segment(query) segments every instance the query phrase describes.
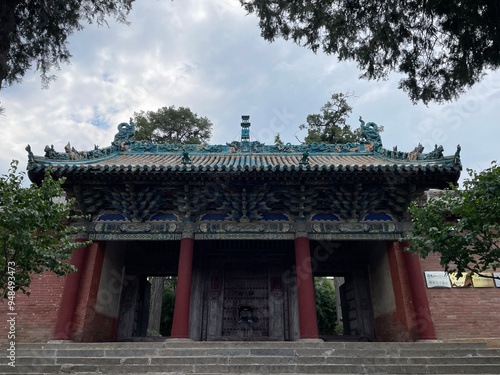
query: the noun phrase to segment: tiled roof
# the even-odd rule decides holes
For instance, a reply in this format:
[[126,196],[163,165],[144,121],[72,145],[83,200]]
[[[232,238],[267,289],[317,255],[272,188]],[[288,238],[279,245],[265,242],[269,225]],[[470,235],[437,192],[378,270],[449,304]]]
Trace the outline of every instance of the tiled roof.
[[352,171],[361,170],[376,171],[447,170],[458,170],[458,166],[453,163],[453,158],[442,158],[435,160],[421,160],[413,161],[388,158],[372,152],[368,153],[349,154],[343,153],[317,153],[308,156],[308,161],[304,163],[302,153],[269,153],[265,154],[237,153],[230,154],[218,153],[189,154],[189,163],[183,162],[183,156],[179,153],[135,153],[122,152],[102,159],[76,161],[50,160],[44,159],[42,163],[36,163],[32,166],[31,170],[40,170],[49,164],[54,171],[81,172],[91,171],[110,172],[142,171],[146,172],[179,171],[243,171],[247,170],[268,171],[317,170],[330,171]]

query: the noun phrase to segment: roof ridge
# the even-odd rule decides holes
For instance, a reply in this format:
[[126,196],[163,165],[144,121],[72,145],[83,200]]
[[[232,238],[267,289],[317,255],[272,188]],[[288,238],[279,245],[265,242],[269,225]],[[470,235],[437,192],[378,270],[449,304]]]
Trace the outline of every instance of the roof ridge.
[[44,147],[45,156],[34,156],[29,145],[25,148],[28,152],[28,170],[32,165],[43,164],[93,164],[106,161],[122,155],[178,155],[182,158],[179,165],[191,164],[190,157],[207,156],[232,156],[236,157],[259,156],[285,156],[301,155],[300,165],[304,166],[310,163],[310,157],[321,156],[329,157],[336,156],[372,156],[382,160],[419,164],[423,161],[439,161],[461,167],[460,156],[460,145],[458,145],[456,153],[452,156],[443,156],[443,146],[435,145],[434,151],[423,154],[424,147],[420,144],[411,152],[402,152],[397,150],[397,146],[391,151],[383,148],[378,125],[372,122],[365,123],[360,117],[361,141],[338,144],[331,144],[315,142],[307,144],[293,145],[289,143],[269,145],[256,141],[234,141],[226,144],[212,145],[207,143],[193,144],[169,143],[155,143],[135,140],[135,125],[131,118],[130,123],[122,123],[118,125],[118,132],[110,146],[101,149],[96,145],[92,151],[78,151],[68,142],[65,148],[65,152],[57,152],[53,145]]

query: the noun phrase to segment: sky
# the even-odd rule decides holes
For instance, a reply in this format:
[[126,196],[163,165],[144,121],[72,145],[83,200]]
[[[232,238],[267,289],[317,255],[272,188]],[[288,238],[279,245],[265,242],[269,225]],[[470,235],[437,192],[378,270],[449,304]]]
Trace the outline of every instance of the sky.
[[26,145],[30,144],[34,155],[43,155],[45,146],[52,145],[61,153],[68,142],[79,151],[110,146],[120,122],[128,122],[135,112],[159,109],[164,106],[189,107],[194,112],[211,120],[213,124],[212,144],[222,144],[240,139],[240,115],[250,115],[252,140],[273,144],[275,135],[279,133],[283,141],[297,144],[306,134],[298,129],[309,114],[318,113],[334,92],[354,93],[349,103],[353,108],[349,123],[354,130],[359,126],[358,116],[383,126],[382,140],[384,148],[391,149],[397,145],[399,151],[411,151],[420,143],[425,146],[425,152],[431,151],[435,144],[443,145],[445,155],[453,155],[460,143],[463,169],[483,170],[500,157],[500,127],[497,121],[500,105],[500,72],[492,72],[457,100],[446,104],[414,105],[405,93],[397,88],[399,79],[395,73],[383,81],[369,81],[358,79],[361,73],[354,62],[339,62],[335,56],[314,53],[289,41],[280,40],[270,43],[261,38],[257,17],[245,13],[237,0],[136,0],[129,16],[130,25],[125,25],[109,20],[108,26],[90,25],[71,36],[69,47],[72,56],[70,64],[62,64],[60,70],[53,72],[58,78],[43,90],[38,72],[29,71],[22,82],[1,90],[0,101],[6,112],[0,119],[0,174],[6,174],[12,159],[20,160],[20,170],[25,170],[27,161]]

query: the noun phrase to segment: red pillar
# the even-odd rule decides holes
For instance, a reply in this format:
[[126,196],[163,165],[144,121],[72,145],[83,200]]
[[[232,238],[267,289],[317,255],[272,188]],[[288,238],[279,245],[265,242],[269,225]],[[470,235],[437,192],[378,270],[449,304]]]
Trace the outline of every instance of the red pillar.
[[189,338],[189,326],[190,304],[191,290],[192,268],[193,256],[194,238],[181,238],[178,272],[178,276],[174,309],[171,338]]
[[70,263],[76,267],[77,271],[66,276],[66,281],[59,309],[53,337],[54,340],[71,340],[72,328],[81,280],[88,247],[76,249],[73,253]]
[[308,237],[299,237],[295,239],[295,254],[296,262],[297,284],[299,315],[300,337],[302,339],[315,339],[319,338],[317,325],[316,306],[314,292],[314,282],[312,270],[309,241]]
[[80,286],[80,290],[76,314],[76,319],[73,334],[73,340],[85,342],[100,341],[112,341],[116,339],[116,329],[111,329],[105,325],[101,318],[103,317],[96,313],[96,306],[105,255],[106,242],[99,241],[95,241],[88,250],[84,272]]
[[408,318],[413,314],[410,312],[412,307],[409,293],[404,291],[405,279],[402,278],[405,277],[404,261],[402,255],[402,250],[398,241],[391,241],[387,243],[387,252],[389,265],[396,307],[396,315],[407,330],[410,332],[411,319]]
[[[436,339],[436,336],[428,301],[425,287],[425,283],[420,265],[419,257],[409,252],[402,251],[410,286],[416,318],[418,333],[420,339],[425,340]],[[403,248],[408,246],[408,243],[401,243],[399,246]]]

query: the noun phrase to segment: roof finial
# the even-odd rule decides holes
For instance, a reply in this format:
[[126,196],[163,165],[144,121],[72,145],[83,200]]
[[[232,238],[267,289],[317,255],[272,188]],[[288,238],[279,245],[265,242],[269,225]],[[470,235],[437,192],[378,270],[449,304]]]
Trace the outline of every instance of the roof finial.
[[249,120],[250,116],[248,115],[242,115],[241,118],[241,129],[242,127],[241,134],[241,142],[249,142],[250,140],[250,133],[249,128],[251,125]]

